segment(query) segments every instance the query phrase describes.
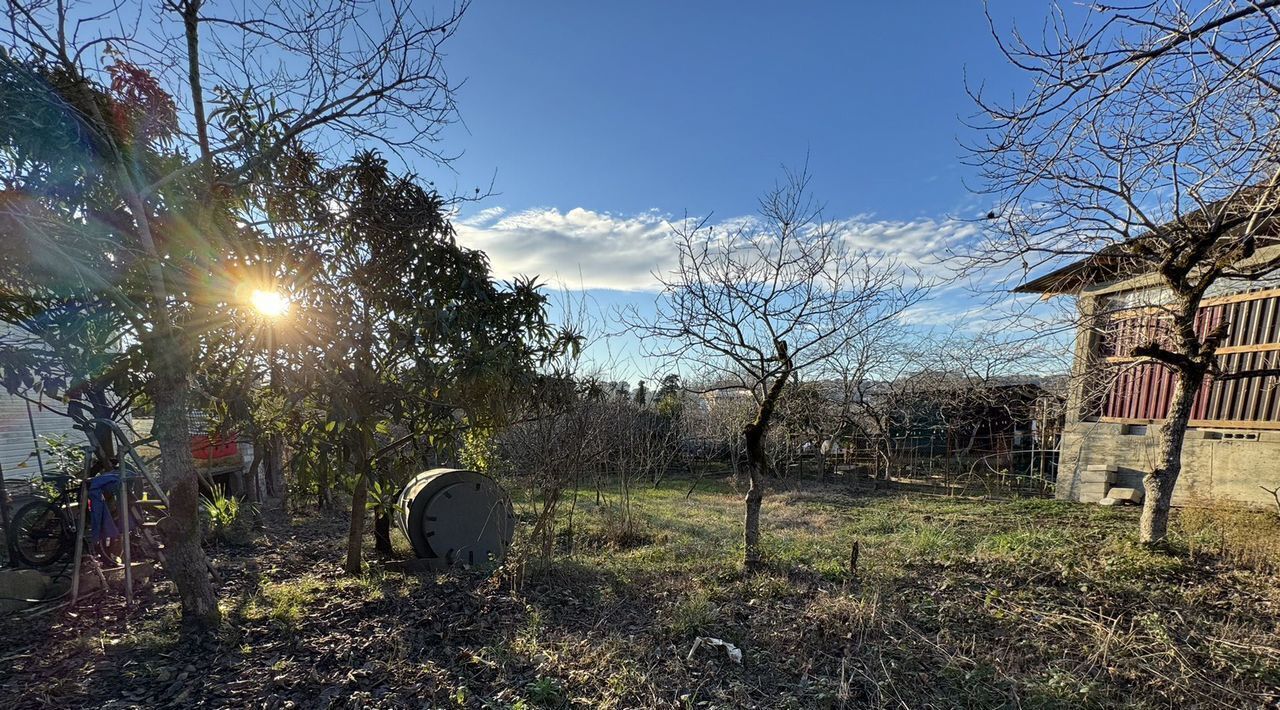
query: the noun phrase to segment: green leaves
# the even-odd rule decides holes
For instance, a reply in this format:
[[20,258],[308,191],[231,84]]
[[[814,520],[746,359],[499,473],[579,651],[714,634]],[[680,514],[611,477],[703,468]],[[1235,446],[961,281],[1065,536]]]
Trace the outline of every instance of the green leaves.
[[390,515],[394,512],[395,504],[402,487],[391,482],[382,480],[374,480],[369,483],[368,494],[368,500],[365,507],[369,510],[377,512],[383,515]]

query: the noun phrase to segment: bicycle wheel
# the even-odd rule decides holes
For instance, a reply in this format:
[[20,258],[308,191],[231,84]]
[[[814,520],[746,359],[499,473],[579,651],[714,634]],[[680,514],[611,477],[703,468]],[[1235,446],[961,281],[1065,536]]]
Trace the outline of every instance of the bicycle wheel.
[[50,501],[36,500],[21,507],[13,514],[11,536],[16,557],[27,566],[44,567],[59,561],[70,550],[74,543],[61,508]]

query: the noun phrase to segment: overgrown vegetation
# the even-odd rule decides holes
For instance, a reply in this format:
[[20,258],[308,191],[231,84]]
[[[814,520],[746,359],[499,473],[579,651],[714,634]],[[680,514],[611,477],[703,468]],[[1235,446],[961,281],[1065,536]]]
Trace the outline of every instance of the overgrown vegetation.
[[1236,566],[1261,572],[1280,572],[1280,513],[1248,508],[1215,505],[1207,501],[1197,501],[1181,511],[1177,522],[1189,551],[1193,556],[1208,555],[1224,559]]
[[[853,491],[843,486],[796,485],[764,501],[764,513],[774,522],[761,536],[770,563],[752,575],[740,571],[740,497],[728,482],[705,482],[689,497],[685,481],[632,489],[635,523],[647,541],[624,548],[603,544],[614,506],[590,490],[579,492],[573,532],[557,536],[553,558],[513,560],[495,575],[456,573],[418,577],[388,565],[356,578],[344,577],[328,545],[345,524],[331,515],[268,522],[269,544],[229,561],[223,612],[229,621],[220,637],[178,655],[173,596],[162,585],[149,613],[124,626],[116,621],[122,610],[109,604],[98,618],[49,624],[37,634],[4,632],[6,667],[0,689],[30,706],[119,697],[142,703],[163,693],[219,704],[362,702],[368,705],[428,704],[441,707],[941,707],[1260,706],[1280,700],[1280,653],[1275,634],[1280,615],[1276,554],[1238,546],[1248,527],[1206,546],[1195,509],[1177,513],[1172,553],[1149,551],[1137,543],[1134,509],[1103,508],[1039,499],[996,501]],[[741,666],[712,645],[687,654],[699,636],[723,639],[743,650]],[[526,523],[536,518],[538,500],[518,503]],[[861,547],[856,573],[849,571],[850,546]],[[1261,518],[1238,518],[1239,525],[1268,524]],[[68,662],[86,671],[63,674]]]
[[[1177,0],[1153,5],[1152,21],[1111,14],[1117,32],[1057,37],[1065,52],[1017,44],[1006,52],[1042,67],[1028,106],[986,106],[993,142],[977,150],[1004,229],[961,266],[999,274],[1097,250],[1100,211],[1127,274],[1157,273],[1177,336],[1129,349],[1180,373],[1157,461],[1147,472],[1144,525],[1132,510],[1078,506],[1040,499],[983,500],[885,492],[895,475],[944,483],[990,471],[1009,490],[1048,490],[1066,403],[1025,373],[1053,371],[1038,350],[996,333],[923,334],[908,324],[934,284],[921,262],[859,245],[809,197],[808,172],[790,173],[761,199],[758,216],[717,225],[696,217],[671,225],[674,270],[656,275],[657,309],[624,319],[665,373],[654,392],[589,371],[573,309],[552,309],[536,276],[499,281],[486,253],[457,243],[458,206],[480,196],[443,194],[413,170],[449,163],[430,146],[455,115],[454,88],[440,64],[467,3],[421,18],[407,0],[232,5],[175,0],[143,4],[182,27],[171,37],[131,36],[110,12],[87,17],[61,3],[12,3],[0,40],[0,237],[0,386],[38,407],[64,408],[93,445],[84,466],[70,446],[50,442],[53,468],[106,473],[122,467],[102,419],[122,420],[134,404],[151,413],[163,506],[164,580],[134,608],[104,593],[89,607],[8,621],[0,648],[0,692],[20,705],[604,707],[1015,707],[1280,705],[1280,517],[1202,504],[1166,520],[1192,404],[1206,379],[1247,379],[1217,362],[1228,325],[1197,333],[1194,313],[1216,282],[1273,275],[1280,258],[1258,256],[1280,214],[1275,86],[1237,58],[1280,47],[1265,2],[1218,19],[1192,20]],[[413,563],[391,523],[404,481],[422,469],[462,464],[499,477],[516,496],[523,525],[507,560],[437,575]],[[210,417],[207,444],[244,438],[251,464],[214,485],[195,470],[191,419]],[[1141,137],[1169,126],[1129,120],[1140,105],[1183,135],[1130,141],[1125,174],[1110,168],[1113,134]],[[1194,198],[1157,219],[1135,207],[1167,192]],[[1185,164],[1217,169],[1187,185]],[[1169,102],[1180,77],[1193,100]],[[1196,52],[1215,37],[1234,50]],[[454,564],[468,541],[440,550]]]

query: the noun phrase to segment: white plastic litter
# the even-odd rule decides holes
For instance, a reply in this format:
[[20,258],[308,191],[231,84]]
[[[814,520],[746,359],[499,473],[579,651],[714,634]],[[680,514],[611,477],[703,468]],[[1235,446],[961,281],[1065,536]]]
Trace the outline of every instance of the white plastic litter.
[[743,656],[742,651],[734,645],[719,638],[707,637],[697,637],[694,642],[692,647],[689,652],[686,660],[692,660],[695,653],[702,645],[713,646],[719,646],[724,648],[728,656],[734,663],[741,664]]

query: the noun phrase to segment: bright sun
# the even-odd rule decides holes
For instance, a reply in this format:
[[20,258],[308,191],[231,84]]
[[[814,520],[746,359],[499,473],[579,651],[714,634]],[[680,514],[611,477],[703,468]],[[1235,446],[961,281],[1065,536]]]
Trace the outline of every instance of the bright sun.
[[276,318],[285,315],[289,309],[289,303],[285,296],[277,292],[268,290],[254,290],[250,297],[250,303],[260,314],[269,318]]

